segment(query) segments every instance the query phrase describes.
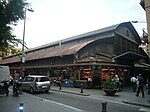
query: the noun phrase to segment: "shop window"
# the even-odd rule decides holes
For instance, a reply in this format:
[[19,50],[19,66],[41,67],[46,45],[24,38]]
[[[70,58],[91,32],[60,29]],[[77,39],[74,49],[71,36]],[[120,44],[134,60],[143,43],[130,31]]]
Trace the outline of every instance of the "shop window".
[[84,79],[92,78],[92,70],[90,69],[83,69],[83,71],[81,75],[81,79],[83,80]]

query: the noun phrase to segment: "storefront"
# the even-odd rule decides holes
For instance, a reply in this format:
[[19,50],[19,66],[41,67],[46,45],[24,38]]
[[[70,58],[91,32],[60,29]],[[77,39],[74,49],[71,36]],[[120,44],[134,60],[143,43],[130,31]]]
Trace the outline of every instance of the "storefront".
[[[89,63],[82,64],[84,63],[81,64],[75,64],[59,66],[54,66],[50,68],[50,76],[51,76],[53,80],[57,80],[62,79],[60,80],[64,83],[66,83],[66,85],[64,84],[62,85],[67,86],[68,83],[69,88],[70,87],[81,87],[81,85],[86,88],[100,88],[102,84],[105,80],[108,75],[113,76],[117,74],[123,82],[124,86],[126,84],[126,80],[129,74],[130,68],[129,66],[119,65],[113,64],[109,64]],[[66,82],[67,80],[67,83]],[[69,85],[70,84],[72,85]]]

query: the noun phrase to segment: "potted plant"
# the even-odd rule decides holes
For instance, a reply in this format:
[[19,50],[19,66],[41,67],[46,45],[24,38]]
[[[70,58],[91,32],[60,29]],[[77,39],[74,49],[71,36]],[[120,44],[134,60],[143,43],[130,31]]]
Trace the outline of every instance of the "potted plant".
[[106,80],[103,84],[103,87],[102,85],[104,92],[107,94],[105,95],[113,96],[117,91],[117,86],[114,80],[112,80],[112,79],[109,75],[108,77],[107,75]]

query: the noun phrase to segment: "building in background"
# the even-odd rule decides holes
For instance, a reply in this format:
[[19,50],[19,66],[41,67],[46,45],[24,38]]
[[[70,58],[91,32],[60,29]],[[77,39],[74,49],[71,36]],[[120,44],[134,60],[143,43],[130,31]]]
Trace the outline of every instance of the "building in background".
[[149,55],[148,52],[148,34],[143,28],[143,33],[141,37],[141,40],[142,42],[140,46],[147,54],[148,55]]
[[147,44],[148,49],[147,47],[149,58],[150,56],[150,0],[141,0],[140,3],[140,4],[142,7],[146,12],[147,25],[148,37],[148,46]]

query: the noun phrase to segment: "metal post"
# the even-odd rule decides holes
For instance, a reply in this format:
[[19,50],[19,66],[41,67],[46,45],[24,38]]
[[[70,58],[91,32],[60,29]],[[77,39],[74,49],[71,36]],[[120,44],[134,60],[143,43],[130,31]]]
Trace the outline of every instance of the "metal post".
[[83,84],[81,84],[81,92],[79,93],[84,93],[83,90]]
[[107,110],[106,105],[107,107],[107,102],[102,102],[102,112],[107,112]]
[[26,13],[27,9],[25,7],[25,13],[24,24],[23,33],[23,37],[22,50],[22,61],[21,70],[21,74],[23,77],[23,72],[25,60],[25,54],[24,47],[25,41],[24,43],[25,38],[25,34],[26,20]]
[[60,80],[59,90],[62,90],[62,86],[61,88],[62,85],[62,82]]
[[34,12],[34,10],[32,9],[24,8],[25,11],[24,22],[23,35],[22,49],[22,55],[21,64],[22,62],[21,67],[21,75],[23,75],[23,72],[25,60],[25,49],[24,51],[25,43],[25,37],[26,23],[26,11]]
[[19,112],[23,112],[24,108],[24,104],[21,102],[19,106]]
[[26,11],[27,9],[25,7],[25,12],[24,25],[23,34],[23,38],[22,51],[22,63],[25,63],[25,57],[24,48],[25,38],[25,34],[26,22]]

